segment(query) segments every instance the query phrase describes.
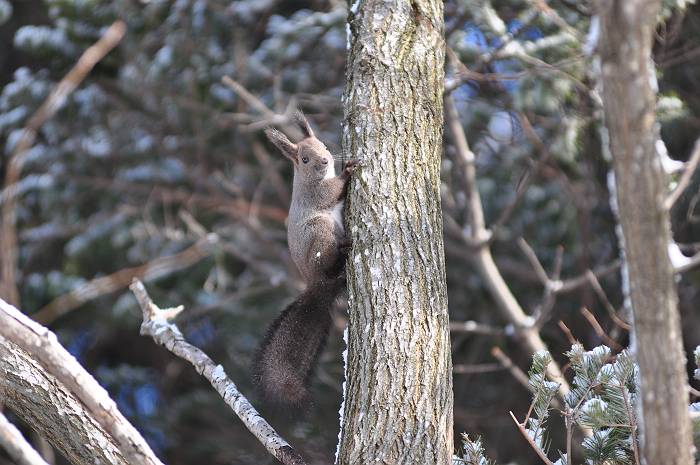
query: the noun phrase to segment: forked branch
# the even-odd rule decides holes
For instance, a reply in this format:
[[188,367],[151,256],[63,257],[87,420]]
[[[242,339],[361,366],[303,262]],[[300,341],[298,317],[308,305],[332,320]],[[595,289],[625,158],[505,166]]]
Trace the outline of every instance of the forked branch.
[[306,463],[297,453],[269,424],[250,403],[224,371],[223,367],[214,363],[211,358],[198,348],[188,343],[176,325],[170,321],[185,308],[181,306],[168,309],[161,309],[153,303],[141,281],[134,279],[130,287],[136,298],[143,312],[143,322],[140,329],[141,334],[152,337],[156,343],[163,346],[179,357],[191,363],[199,373],[205,377],[248,429],[272,455],[285,465],[306,465]]

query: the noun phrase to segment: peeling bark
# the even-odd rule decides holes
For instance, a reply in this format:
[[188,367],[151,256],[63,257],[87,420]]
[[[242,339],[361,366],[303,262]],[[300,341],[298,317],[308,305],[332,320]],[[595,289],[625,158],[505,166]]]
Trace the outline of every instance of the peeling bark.
[[666,181],[655,146],[659,136],[655,115],[656,95],[651,83],[655,72],[651,58],[651,46],[661,0],[609,0],[598,2],[601,24],[600,49],[604,108],[615,172],[618,207],[634,322],[633,332],[636,358],[640,369],[643,429],[641,435],[643,461],[649,465],[689,465],[693,463],[691,430],[688,409],[687,377],[673,268],[668,255],[668,245],[671,240],[669,215],[664,203],[667,196]]
[[349,18],[350,40],[344,101],[345,107],[344,150],[364,164],[352,184],[347,206],[349,232],[354,244],[348,262],[349,315],[346,385],[338,463],[343,464],[449,464],[453,454],[453,403],[450,347],[439,184],[442,144],[444,71],[443,6],[438,0],[390,1],[363,0],[352,6]]
[[0,336],[0,397],[7,408],[42,435],[73,464],[82,465],[108,464],[124,465],[128,463],[123,457],[113,439],[103,430],[78,399],[73,396],[60,381],[46,371],[25,351],[15,344]]

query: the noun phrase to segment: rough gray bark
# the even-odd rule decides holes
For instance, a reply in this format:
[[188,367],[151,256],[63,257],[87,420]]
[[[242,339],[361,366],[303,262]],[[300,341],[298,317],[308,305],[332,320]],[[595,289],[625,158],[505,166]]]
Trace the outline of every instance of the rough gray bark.
[[[130,464],[162,465],[142,436],[123,416],[107,392],[58,341],[54,333],[32,320],[17,309],[0,298],[0,337],[30,352],[32,357],[39,362],[46,371],[57,378],[64,387],[82,403],[91,416],[115,441],[119,446],[119,450],[126,458]],[[25,392],[28,397],[32,392]]]
[[15,344],[0,336],[0,397],[4,405],[43,436],[72,463],[78,465],[110,464],[119,465],[127,465],[127,461],[123,457],[113,439],[107,434],[87,411],[81,402],[70,393],[60,381],[46,371],[25,351]]
[[643,426],[642,436],[642,453],[645,464],[688,465],[693,464],[691,431],[688,410],[687,380],[673,268],[668,255],[668,245],[671,239],[669,216],[664,202],[668,193],[664,176],[655,147],[658,131],[655,115],[656,96],[651,81],[655,72],[651,59],[651,46],[661,0],[609,0],[598,2],[601,24],[600,49],[605,117],[614,163],[619,217],[624,237],[624,250],[629,279],[629,293],[633,309],[636,356],[640,371]]
[[346,388],[338,460],[339,464],[450,464],[453,453],[453,405],[451,362],[439,185],[443,118],[444,53],[442,1],[435,0],[362,0],[352,6],[349,16],[350,39],[345,96],[345,124],[343,141],[345,152],[365,164],[353,181],[346,208],[348,231],[354,243],[348,263],[349,316]]

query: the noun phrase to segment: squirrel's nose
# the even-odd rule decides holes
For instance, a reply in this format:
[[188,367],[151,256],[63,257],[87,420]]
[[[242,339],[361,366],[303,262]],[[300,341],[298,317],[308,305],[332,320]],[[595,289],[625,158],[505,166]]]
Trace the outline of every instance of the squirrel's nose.
[[323,159],[322,162],[325,166],[326,165],[328,164],[328,159]]

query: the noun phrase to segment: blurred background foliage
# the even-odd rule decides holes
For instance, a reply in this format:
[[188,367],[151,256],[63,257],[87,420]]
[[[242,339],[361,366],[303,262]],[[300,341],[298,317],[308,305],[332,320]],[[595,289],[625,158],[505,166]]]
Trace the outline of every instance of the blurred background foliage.
[[[339,0],[0,0],[0,147],[2,179],[22,127],[77,58],[117,18],[129,26],[125,39],[68,99],[58,114],[44,125],[24,167],[18,188],[19,308],[54,328],[64,344],[107,389],[167,464],[252,464],[275,463],[192,368],[138,334],[141,315],[122,278],[145,270],[150,295],[162,306],[183,304],[187,309],[178,322],[186,337],[219,361],[274,426],[312,463],[331,463],[337,440],[342,365],[344,305],[335,312],[335,324],[314,385],[314,403],[301,415],[271,410],[257,402],[247,372],[252,353],[267,324],[303,286],[286,249],[285,220],[290,194],[291,167],[264,139],[261,129],[299,107],[307,114],[319,136],[341,160],[340,138],[348,5]],[[600,113],[591,91],[595,86],[592,61],[585,45],[592,14],[589,2],[550,0],[553,16],[535,0],[447,0],[445,6],[447,39],[452,55],[470,70],[448,65],[447,79],[477,160],[478,183],[488,224],[495,222],[510,205],[523,178],[533,177],[520,203],[498,230],[493,246],[497,264],[522,306],[532,314],[542,305],[542,285],[515,240],[525,238],[547,270],[552,270],[561,247],[563,279],[616,261],[618,252],[607,182],[609,163],[600,146]],[[531,357],[520,348],[517,332],[507,327],[471,261],[471,251],[449,226],[445,231],[450,313],[453,321],[473,320],[505,329],[498,335],[453,334],[453,359],[466,372],[455,375],[455,433],[481,434],[488,454],[500,463],[538,463],[507,414],[511,409],[521,417],[531,402],[527,390],[493,360],[490,349],[495,345],[525,369]],[[671,159],[685,161],[700,131],[700,7],[681,0],[667,1],[656,41],[662,135]],[[588,349],[604,342],[578,310],[586,306],[619,344],[627,345],[627,335],[612,323],[600,298],[589,286],[561,295],[542,326],[542,336],[559,362],[571,345],[557,323],[562,320]],[[697,177],[672,212],[675,239],[687,256],[700,250],[700,213]],[[455,162],[451,138],[446,135],[443,168],[443,203],[446,223],[465,224],[464,176]],[[679,294],[687,349],[700,345],[700,275],[695,271],[679,279]],[[614,307],[623,306],[618,272],[600,279]],[[247,97],[221,82],[228,75],[251,93]],[[90,286],[103,277],[115,287]],[[523,128],[518,115],[526,116],[533,129]]]

